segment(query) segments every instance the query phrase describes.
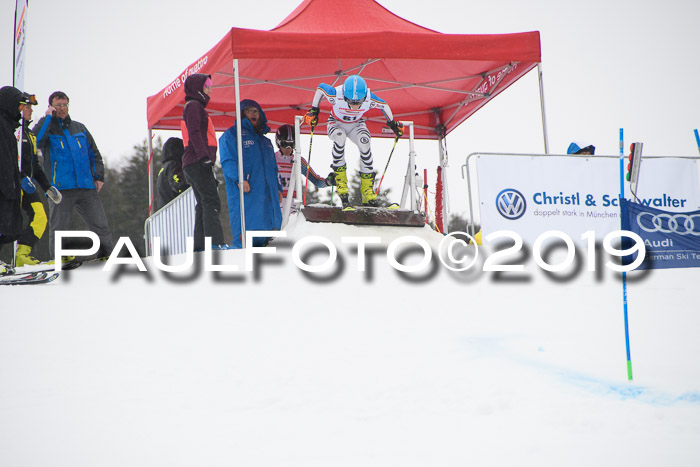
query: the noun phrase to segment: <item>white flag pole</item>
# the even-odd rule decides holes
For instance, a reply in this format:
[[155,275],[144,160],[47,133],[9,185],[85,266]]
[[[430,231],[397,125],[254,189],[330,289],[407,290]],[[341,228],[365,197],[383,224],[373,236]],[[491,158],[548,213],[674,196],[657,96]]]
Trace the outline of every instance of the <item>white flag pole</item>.
[[[26,43],[26,31],[28,4],[28,0],[16,0],[13,43],[13,86],[21,91],[24,91],[24,71]],[[22,150],[23,128],[23,119],[20,117],[20,126],[17,133],[18,155],[18,169],[21,173]],[[13,266],[16,265],[16,261],[17,241],[15,241],[13,251]]]

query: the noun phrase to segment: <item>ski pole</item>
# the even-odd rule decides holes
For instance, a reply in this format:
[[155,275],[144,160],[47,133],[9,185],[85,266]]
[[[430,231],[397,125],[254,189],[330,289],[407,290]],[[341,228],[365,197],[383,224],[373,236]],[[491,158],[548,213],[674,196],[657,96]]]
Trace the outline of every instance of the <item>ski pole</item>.
[[311,166],[310,164],[311,160],[312,143],[313,139],[314,130],[315,126],[313,125],[311,126],[310,137],[310,142],[308,160],[308,166],[306,176],[306,180],[305,184],[304,193],[303,205],[306,206],[307,195],[308,185],[308,179]]
[[397,136],[394,141],[394,143],[388,159],[383,173],[376,191],[376,194],[379,194],[380,188],[386,172],[393,153],[398,141],[399,137]]
[[698,132],[698,129],[695,129],[694,132],[697,145],[698,149],[699,154],[700,152],[700,136]]

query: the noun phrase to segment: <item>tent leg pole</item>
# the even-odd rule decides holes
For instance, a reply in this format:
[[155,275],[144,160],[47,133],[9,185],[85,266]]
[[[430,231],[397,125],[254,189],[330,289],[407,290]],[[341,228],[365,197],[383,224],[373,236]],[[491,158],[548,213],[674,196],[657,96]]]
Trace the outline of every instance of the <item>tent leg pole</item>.
[[149,155],[149,159],[147,167],[149,192],[148,207],[148,217],[145,223],[145,234],[144,238],[145,242],[145,251],[147,257],[152,255],[151,240],[150,230],[151,231],[150,217],[152,214],[152,209],[154,200],[155,184],[154,168],[155,164],[153,158],[152,129],[148,128],[147,142]]
[[[300,145],[295,147],[295,159],[297,162],[297,166],[294,170],[294,174],[296,174],[296,181],[294,185],[294,190],[295,194],[294,199],[297,204],[303,204],[302,192],[304,188],[302,182],[302,173],[301,166],[302,168],[300,142],[301,138],[301,128],[303,117],[301,116],[295,116],[295,128],[298,120],[298,133],[295,134],[295,145]],[[307,170],[311,168],[308,166]],[[298,159],[296,158],[298,154]]]
[[236,127],[238,163],[238,169],[240,208],[241,236],[241,247],[245,249],[246,245],[245,212],[243,184],[244,179],[243,172],[242,134],[241,122],[240,93],[238,59],[233,59],[234,84],[236,99]]
[[413,122],[410,122],[409,129],[409,171],[408,175],[410,176],[410,190],[411,210],[414,212],[419,212],[420,210],[417,206],[416,200],[415,165],[415,156],[416,156],[414,144],[414,126]]
[[415,199],[415,177],[414,173],[415,161],[414,138],[414,123],[411,121],[401,122],[409,128],[409,152],[408,165],[399,208],[404,209],[409,192],[410,194],[410,209],[414,212],[416,212]]
[[443,234],[448,232],[448,199],[447,176],[447,170],[448,164],[446,151],[444,150],[445,136],[443,135],[438,139],[440,165],[442,168],[442,202]]
[[471,154],[467,157],[465,165],[466,169],[467,189],[467,193],[469,204],[469,216],[468,233],[474,237],[476,232],[475,231],[475,226],[472,191],[472,187],[471,180],[472,180],[469,166]]
[[295,144],[292,171],[287,188],[287,195],[286,195],[282,211],[283,216],[282,225],[282,231],[288,223],[293,196],[296,191],[297,194],[301,192],[297,185],[301,178],[300,143],[300,129],[302,121],[302,116],[295,116]]
[[149,159],[147,170],[148,176],[149,195],[148,204],[149,211],[148,209],[149,216],[153,213],[151,212],[154,198],[154,184],[155,186],[154,177],[154,170],[153,149],[153,145],[152,140],[153,136],[151,128],[148,128],[148,133],[147,140]]
[[411,165],[410,156],[409,158],[407,167],[407,171],[405,177],[404,185],[400,204],[400,209],[404,209],[408,192],[409,189],[410,191],[410,183],[409,179],[411,172]]
[[541,106],[541,111],[543,131],[545,154],[549,154],[549,150],[548,135],[546,119],[545,104],[544,100],[542,63],[538,63],[538,72],[539,86]]

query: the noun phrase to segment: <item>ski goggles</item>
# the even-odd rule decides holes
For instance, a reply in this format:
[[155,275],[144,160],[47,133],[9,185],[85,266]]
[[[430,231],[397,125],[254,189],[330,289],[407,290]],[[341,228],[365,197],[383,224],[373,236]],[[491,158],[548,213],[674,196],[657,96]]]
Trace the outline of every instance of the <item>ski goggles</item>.
[[280,148],[293,148],[295,144],[295,142],[294,141],[290,141],[282,140],[279,144]]
[[25,92],[26,93],[22,93],[22,96],[20,100],[20,104],[23,105],[37,105],[38,103],[35,95],[33,94],[29,94]]
[[346,103],[349,105],[357,106],[362,104],[365,100],[366,99],[353,99],[345,98]]

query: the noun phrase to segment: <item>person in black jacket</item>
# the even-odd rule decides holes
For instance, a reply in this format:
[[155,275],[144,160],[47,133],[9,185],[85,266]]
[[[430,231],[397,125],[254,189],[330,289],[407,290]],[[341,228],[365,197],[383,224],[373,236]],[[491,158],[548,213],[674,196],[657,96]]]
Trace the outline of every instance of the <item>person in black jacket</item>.
[[[11,86],[5,86],[0,89],[0,247],[5,244],[14,242],[20,236],[22,231],[20,181],[18,162],[18,150],[15,130],[20,126],[21,110],[28,103],[22,92]],[[0,276],[12,272],[12,267],[0,260]]]
[[31,256],[32,249],[43,235],[47,225],[47,215],[37,190],[38,184],[52,202],[57,203],[61,202],[61,193],[51,185],[42,168],[37,156],[36,137],[29,128],[32,117],[32,105],[36,105],[36,99],[26,94],[27,99],[31,105],[26,105],[22,111],[22,137],[21,184],[23,189],[21,206],[28,220],[27,224],[18,240],[16,259],[17,266],[36,265],[41,261]]
[[186,190],[189,186],[184,177],[182,166],[182,157],[184,153],[184,147],[182,139],[174,137],[167,140],[163,146],[162,153],[163,166],[158,174],[157,181],[157,189],[153,212],[160,209]]

